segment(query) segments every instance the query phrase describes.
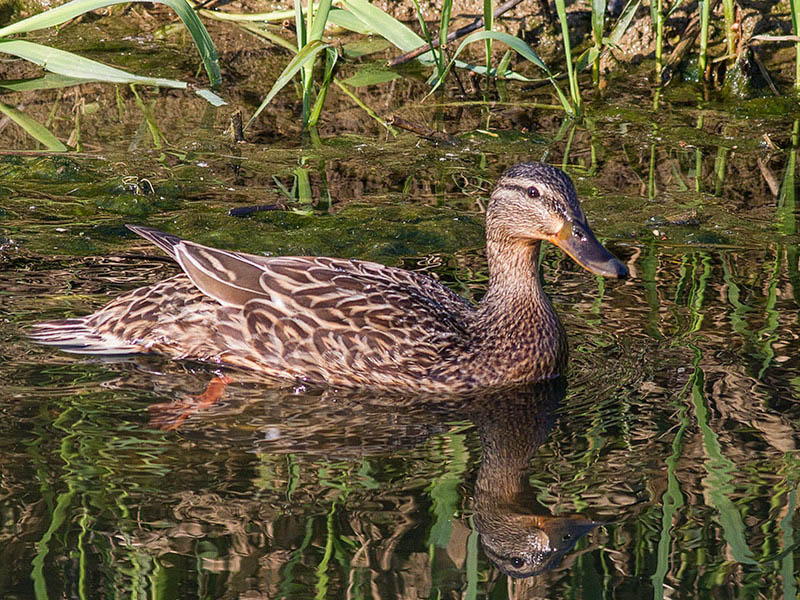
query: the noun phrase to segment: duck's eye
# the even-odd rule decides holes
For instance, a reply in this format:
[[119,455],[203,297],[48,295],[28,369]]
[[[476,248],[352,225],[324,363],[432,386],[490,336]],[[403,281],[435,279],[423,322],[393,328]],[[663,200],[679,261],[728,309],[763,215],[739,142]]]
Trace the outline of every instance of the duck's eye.
[[527,195],[531,198],[538,198],[540,195],[538,188],[534,186],[530,186],[527,190]]
[[523,559],[519,557],[512,557],[510,560],[512,566],[517,569],[521,568],[524,564],[525,564]]

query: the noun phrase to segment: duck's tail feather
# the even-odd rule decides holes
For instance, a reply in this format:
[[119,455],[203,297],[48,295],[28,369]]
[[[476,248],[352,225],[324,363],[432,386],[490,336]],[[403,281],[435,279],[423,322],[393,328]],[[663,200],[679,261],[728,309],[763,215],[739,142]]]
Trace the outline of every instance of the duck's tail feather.
[[39,323],[33,326],[26,332],[28,337],[39,344],[56,346],[65,352],[86,354],[109,355],[118,355],[139,353],[143,351],[141,346],[130,342],[110,333],[100,332],[89,324],[86,318],[73,318]]
[[177,256],[175,247],[184,240],[174,235],[163,232],[153,228],[128,224],[125,226],[130,230],[156,245],[170,255],[173,259],[177,260]]

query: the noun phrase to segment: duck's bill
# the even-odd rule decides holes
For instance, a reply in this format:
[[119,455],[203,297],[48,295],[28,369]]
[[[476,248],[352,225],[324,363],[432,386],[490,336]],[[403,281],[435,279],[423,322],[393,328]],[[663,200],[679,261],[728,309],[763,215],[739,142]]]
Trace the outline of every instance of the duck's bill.
[[597,239],[588,226],[572,222],[566,222],[558,234],[549,240],[560,248],[575,261],[590,272],[607,277],[624,278],[629,274],[627,267],[609,252]]

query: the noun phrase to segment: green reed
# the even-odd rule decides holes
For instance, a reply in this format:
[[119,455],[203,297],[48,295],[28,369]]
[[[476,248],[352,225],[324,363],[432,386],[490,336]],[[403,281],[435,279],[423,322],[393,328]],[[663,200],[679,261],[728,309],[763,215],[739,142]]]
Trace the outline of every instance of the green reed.
[[[793,32],[794,36],[800,36],[800,0],[789,0]],[[800,92],[800,40],[796,40],[795,43],[796,56],[795,73],[795,89]]]
[[717,519],[722,531],[722,536],[728,546],[731,557],[738,563],[752,565],[758,564],[747,542],[746,530],[743,515],[732,499],[735,494],[734,479],[732,473],[736,472],[737,465],[724,454],[720,440],[720,434],[714,429],[708,400],[705,393],[704,372],[700,365],[702,354],[700,349],[696,349],[692,390],[692,402],[698,427],[701,433],[705,459],[703,465],[708,475],[703,479],[709,504],[717,510]]
[[[299,0],[294,1],[295,12],[296,40],[297,53],[284,69],[266,96],[244,127],[248,128],[272,100],[294,77],[298,73],[300,74],[302,94],[302,122],[304,128],[314,128],[318,122],[327,93],[333,78],[333,70],[338,59],[338,53],[332,45],[322,42],[322,37],[330,15],[332,0],[321,0],[315,8],[314,2],[309,2],[305,12]],[[314,100],[314,69],[317,56],[325,50],[325,64],[322,82]]]
[[563,46],[571,101],[576,117],[582,113],[582,101],[578,82],[577,73],[573,65],[568,23],[566,12],[566,0],[555,0],[556,9],[561,28]]
[[[73,0],[73,1],[10,24],[0,28],[0,53],[12,55],[40,66],[46,71],[45,76],[32,80],[0,82],[3,89],[20,91],[74,86],[91,81],[118,84],[136,84],[185,90],[189,86],[185,81],[137,75],[76,54],[20,38],[38,30],[59,26],[92,11],[122,3],[129,0]],[[212,87],[222,82],[216,49],[206,29],[186,0],[157,0],[173,9],[187,28],[199,52]],[[0,104],[0,113],[20,127],[49,151],[64,152],[68,150],[67,146],[54,136],[49,129],[15,108]],[[196,93],[215,106],[225,105],[225,101],[208,89],[195,89]],[[81,111],[76,111],[72,142],[74,147],[80,151],[80,129]]]
[[655,56],[656,78],[657,83],[660,82],[661,74],[663,66],[663,37],[665,17],[663,13],[663,0],[651,0],[650,6],[651,18],[655,31],[656,36],[655,45]]
[[[187,83],[175,80],[134,75],[86,58],[74,53],[60,50],[41,44],[19,39],[11,36],[25,35],[38,30],[58,26],[92,11],[122,3],[139,2],[144,0],[75,0],[0,28],[0,53],[7,53],[37,64],[49,71],[63,76],[62,86],[73,85],[89,80],[113,83],[139,84],[184,89],[188,87]],[[211,85],[216,86],[221,82],[221,78],[216,49],[206,29],[186,0],[155,0],[172,8],[181,19],[189,32],[200,54]],[[222,100],[206,90],[198,90],[198,94],[208,99],[224,104]]]
[[[592,37],[595,48],[600,48],[603,43],[603,33],[604,19],[607,5],[606,0],[592,0],[591,23]],[[599,67],[600,53],[595,51],[592,63],[592,80],[596,86],[599,82]]]
[[705,79],[705,75],[707,67],[707,52],[709,33],[710,7],[710,0],[698,0],[698,9],[700,13],[700,44],[698,68],[701,79]]
[[734,0],[723,0],[723,9],[727,47],[727,55],[730,62],[736,53],[737,42],[738,34],[734,31],[735,19],[735,5]]
[[[483,6],[484,28],[487,31],[492,31],[494,26],[494,8],[492,0],[484,0]],[[491,63],[492,41],[490,37],[485,40],[485,59],[487,91],[491,80]],[[505,69],[498,68],[498,72]],[[507,52],[506,56],[511,57]]]

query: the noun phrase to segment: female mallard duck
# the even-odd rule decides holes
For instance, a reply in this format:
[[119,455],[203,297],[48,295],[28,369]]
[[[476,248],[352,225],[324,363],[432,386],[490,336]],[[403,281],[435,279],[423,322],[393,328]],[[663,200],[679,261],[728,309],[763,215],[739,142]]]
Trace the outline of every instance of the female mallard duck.
[[147,227],[129,226],[131,230],[159,246],[177,261],[185,273],[125,294],[89,316],[37,324],[31,332],[32,339],[77,353],[110,354],[156,352],[182,359],[193,359],[252,369],[270,376],[340,386],[435,392],[464,392],[481,388],[549,379],[564,372],[568,350],[564,331],[540,282],[537,260],[542,239],[554,243],[586,269],[596,274],[620,278],[627,275],[627,269],[596,240],[583,214],[572,182],[562,170],[540,163],[525,163],[507,168],[491,194],[486,216],[487,256],[490,277],[488,291],[477,308],[434,279],[418,273],[365,261],[318,257],[264,257],[209,248]]

